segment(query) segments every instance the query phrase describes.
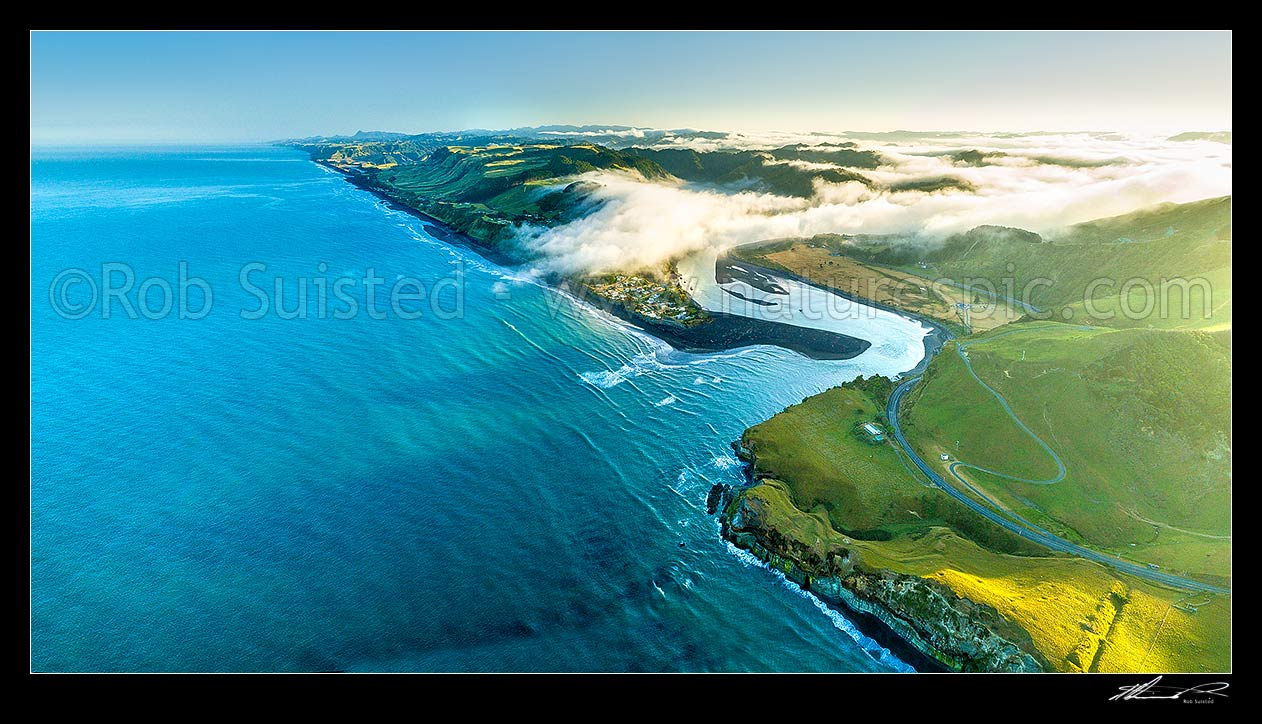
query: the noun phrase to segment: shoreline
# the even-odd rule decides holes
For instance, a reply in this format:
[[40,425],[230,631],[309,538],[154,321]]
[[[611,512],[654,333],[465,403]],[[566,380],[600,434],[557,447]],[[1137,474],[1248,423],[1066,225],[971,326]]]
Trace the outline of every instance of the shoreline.
[[706,311],[712,318],[709,323],[692,327],[685,327],[654,322],[627,311],[620,304],[595,304],[592,300],[579,297],[582,301],[592,305],[662,340],[678,351],[689,353],[714,353],[760,345],[782,347],[816,361],[846,360],[859,356],[872,346],[867,340],[814,329],[760,320],[722,312]]
[[[827,331],[707,310],[712,319],[708,324],[690,327],[659,322],[642,317],[609,300],[600,299],[594,302],[588,294],[578,294],[577,299],[612,315],[661,340],[679,351],[695,353],[717,352],[759,345],[779,346],[815,360],[842,360],[857,357],[872,346],[867,340]],[[788,582],[815,595],[828,606],[840,612],[863,634],[885,648],[917,672],[942,672],[952,670],[921,649],[882,618],[879,611],[867,611],[787,577]],[[499,265],[513,267],[520,263],[496,249],[452,228],[440,220],[393,198],[383,190],[366,182],[363,176],[313,158],[313,162],[337,172],[352,184],[386,203],[389,208],[406,213],[424,223],[425,231],[439,240],[471,251]],[[931,329],[923,338],[924,354],[919,364],[899,375],[915,374],[923,371],[945,342],[955,337],[944,325],[884,304],[857,298],[840,290],[816,283],[797,275],[740,260],[740,264],[774,276],[782,276],[835,294],[852,302],[874,307],[912,319]],[[731,261],[726,251],[718,256],[719,263]],[[744,463],[747,480],[752,472],[752,465]]]
[[[918,673],[945,673],[953,669],[923,649],[926,645],[922,640],[900,632],[878,613],[897,619],[892,611],[874,602],[863,602],[875,609],[868,612],[848,602],[841,595],[830,595],[806,583],[796,580],[786,573],[787,581],[816,596],[828,606],[844,615],[861,633],[887,649]],[[947,342],[956,336],[941,322],[882,303],[857,297],[849,292],[816,282],[786,270],[774,269],[730,255],[732,249],[748,246],[756,246],[766,242],[751,242],[722,252],[716,259],[716,264],[737,264],[761,274],[788,279],[833,293],[852,302],[869,306],[912,319],[930,328],[930,332],[923,337],[924,354],[919,363],[910,369],[899,373],[898,377],[921,375]],[[726,541],[750,553],[771,569],[780,556],[772,551],[764,551],[765,557],[742,546],[729,536],[727,523],[720,508],[721,537]],[[741,460],[746,483],[741,490],[754,485],[752,460]],[[740,490],[730,489],[724,492],[724,507]],[[739,439],[732,446],[739,449]]]
[[764,519],[762,498],[751,499],[747,493],[764,481],[754,478],[753,452],[732,443],[743,463],[745,483],[738,487],[717,482],[707,497],[707,512],[717,513],[721,540],[760,561],[765,568],[845,617],[859,633],[876,642],[917,673],[980,672],[1029,672],[1049,670],[1047,662],[1020,637],[1029,637],[1022,628],[1017,636],[1004,628],[1002,614],[990,607],[969,602],[964,609],[956,603],[960,595],[942,583],[880,567],[864,567],[858,554],[844,547],[833,547],[824,554],[807,546],[805,555],[802,540],[787,536]]
[[[912,668],[915,673],[949,673],[953,671],[950,667],[918,648],[900,634],[888,623],[872,612],[865,611],[814,587],[804,585],[787,572],[776,566],[775,558],[764,558],[754,551],[739,545],[734,541],[721,535],[721,539],[740,553],[751,556],[763,568],[782,578],[785,583],[813,596],[830,609],[839,613],[852,624],[857,632],[886,650],[904,664]],[[727,502],[736,491],[729,487],[719,494]]]
[[363,176],[357,172],[349,172],[325,161],[312,158],[313,163],[336,172],[356,187],[367,192],[384,202],[391,209],[411,215],[424,223],[425,231],[441,241],[471,251],[500,266],[517,266],[517,262],[496,249],[452,228],[440,220],[392,197],[377,187],[366,183]]
[[[713,353],[761,345],[781,347],[815,360],[846,360],[859,356],[872,345],[867,340],[829,331],[791,325],[707,310],[712,319],[709,323],[688,327],[654,320],[631,312],[614,302],[572,289],[565,289],[571,296],[634,325],[679,351],[690,353]],[[385,203],[392,209],[411,215],[424,223],[426,232],[443,242],[471,251],[500,266],[517,267],[522,263],[495,248],[453,228],[441,220],[399,201],[380,188],[367,182],[362,174],[345,170],[325,161],[311,158],[312,162],[337,173],[358,188],[371,194]],[[563,285],[550,281],[549,286],[560,289]]]
[[[887,650],[918,674],[929,673],[954,673],[952,669],[915,646],[900,634],[888,623],[875,614],[853,607],[842,599],[829,596],[821,591],[809,588],[802,588],[821,600],[826,605],[842,613],[855,627],[861,633]],[[801,586],[789,579],[795,585]]]

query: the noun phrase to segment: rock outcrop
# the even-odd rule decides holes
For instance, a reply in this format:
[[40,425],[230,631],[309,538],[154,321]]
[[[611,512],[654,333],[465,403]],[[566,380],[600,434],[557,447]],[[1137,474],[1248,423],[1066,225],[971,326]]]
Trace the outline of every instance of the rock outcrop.
[[850,541],[801,536],[797,530],[784,530],[769,521],[768,499],[749,494],[753,487],[735,491],[725,485],[720,494],[713,490],[708,498],[718,497],[722,536],[750,553],[839,610],[870,616],[911,647],[948,670],[982,672],[1035,672],[1053,670],[1034,647],[1029,634],[1004,618],[992,607],[964,599],[947,586],[925,578],[864,566],[858,549],[844,545]]

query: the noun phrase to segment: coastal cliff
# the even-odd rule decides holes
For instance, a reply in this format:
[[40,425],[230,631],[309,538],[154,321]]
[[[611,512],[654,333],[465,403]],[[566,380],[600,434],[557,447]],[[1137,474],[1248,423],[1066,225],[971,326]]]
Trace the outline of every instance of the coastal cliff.
[[[833,531],[824,520],[796,509],[775,481],[754,481],[753,485],[739,489],[716,485],[707,501],[710,511],[719,513],[723,538],[758,558],[828,604],[855,617],[856,623],[874,638],[888,644],[892,637],[914,650],[930,663],[928,668],[970,672],[1037,672],[1054,670],[1034,646],[1029,634],[1003,617],[993,607],[971,601],[940,582],[865,564],[861,551],[852,540]],[[740,449],[743,459],[752,460],[752,453]]]

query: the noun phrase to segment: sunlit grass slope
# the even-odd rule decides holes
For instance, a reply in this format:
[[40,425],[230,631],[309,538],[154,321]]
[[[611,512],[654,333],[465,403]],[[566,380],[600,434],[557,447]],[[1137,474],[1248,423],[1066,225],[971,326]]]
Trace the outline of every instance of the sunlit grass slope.
[[[963,468],[962,474],[1008,508],[1064,537],[1189,575],[1219,582],[1229,581],[1231,520],[1230,349],[1217,337],[1194,331],[1088,329],[1048,322],[1011,324],[968,343],[967,353],[978,376],[1006,398],[1017,416],[1060,455],[1068,471],[1061,482],[1043,485],[1018,482]],[[903,403],[903,425],[910,443],[949,479],[941,454],[1002,473],[1029,479],[1051,479],[1058,471],[1051,456],[1013,422],[997,400],[970,375],[957,351],[958,341],[947,345]]]

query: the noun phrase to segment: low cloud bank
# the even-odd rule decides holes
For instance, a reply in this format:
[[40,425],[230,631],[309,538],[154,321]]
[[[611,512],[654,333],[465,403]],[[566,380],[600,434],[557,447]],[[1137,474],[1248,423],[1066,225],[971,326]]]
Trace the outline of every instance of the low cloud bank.
[[[1161,202],[1185,202],[1231,193],[1231,146],[1209,142],[1182,142],[1111,134],[933,135],[920,138],[897,137],[897,142],[858,140],[859,148],[879,152],[886,164],[860,172],[877,184],[873,189],[856,182],[833,184],[816,181],[812,198],[790,198],[763,193],[654,183],[604,171],[583,176],[601,186],[594,194],[603,204],[587,217],[551,229],[522,227],[518,242],[538,256],[541,268],[566,273],[657,267],[666,260],[708,247],[720,248],[765,239],[831,233],[903,233],[938,238],[983,224],[1014,226],[1044,232],[1086,220],[1125,213]],[[667,138],[657,146],[701,149],[772,148],[793,143],[811,145],[857,140],[842,134],[771,134],[764,137],[730,134],[724,140]],[[931,191],[934,179],[957,179],[963,183]],[[801,170],[829,165],[793,162]]]

